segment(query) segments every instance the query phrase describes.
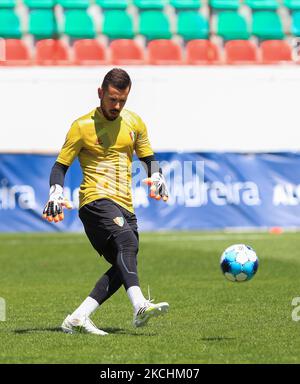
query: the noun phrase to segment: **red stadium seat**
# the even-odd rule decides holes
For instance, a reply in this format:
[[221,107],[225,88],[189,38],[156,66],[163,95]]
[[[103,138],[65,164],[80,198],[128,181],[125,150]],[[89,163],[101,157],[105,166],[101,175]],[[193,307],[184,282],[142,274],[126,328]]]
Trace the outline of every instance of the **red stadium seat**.
[[36,42],[36,48],[35,63],[38,65],[68,65],[70,64],[68,47],[61,41],[53,39],[46,39]]
[[98,41],[93,39],[82,39],[75,42],[73,47],[74,51],[74,64],[79,65],[100,65],[107,64],[105,47]]
[[291,62],[292,60],[292,50],[290,46],[287,41],[281,40],[269,40],[261,43],[261,47],[262,61],[263,64],[268,64],[284,62]]
[[4,40],[4,51],[5,55],[4,60],[0,60],[0,65],[11,66],[20,66],[33,64],[32,63],[30,56],[29,50],[24,41],[16,39],[6,39],[8,40]]
[[144,53],[141,47],[134,40],[128,39],[121,39],[115,40],[110,44],[111,63],[115,65],[131,65],[129,64],[138,65],[145,64],[145,60]]
[[175,42],[171,40],[165,39],[160,39],[156,40],[152,40],[148,45],[148,64],[153,65],[178,65],[183,64],[182,53],[181,47]]
[[227,64],[256,64],[258,61],[257,47],[256,47],[255,43],[249,40],[233,40],[225,43],[225,54],[226,60],[225,58]]
[[199,65],[216,64],[220,63],[220,56],[218,48],[214,43],[208,40],[201,40],[195,39],[197,40],[192,40],[187,43],[186,47],[186,51],[187,59],[186,57],[187,64],[192,65]]

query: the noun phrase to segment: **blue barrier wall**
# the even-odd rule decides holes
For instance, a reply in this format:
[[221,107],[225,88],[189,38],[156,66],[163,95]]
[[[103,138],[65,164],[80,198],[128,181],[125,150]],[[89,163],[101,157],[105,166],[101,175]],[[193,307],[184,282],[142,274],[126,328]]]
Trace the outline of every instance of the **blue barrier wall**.
[[[170,191],[169,203],[149,199],[147,188],[140,182],[145,175],[141,169],[138,161],[133,163],[133,190],[135,210],[139,221],[140,230],[189,229],[211,229],[260,227],[300,227],[300,153],[247,154],[227,153],[156,153],[167,179]],[[66,212],[64,221],[58,224],[49,223],[41,218],[43,208],[47,200],[49,191],[49,174],[57,156],[51,155],[21,154],[0,154],[0,232],[29,231],[83,231],[77,209]],[[76,160],[67,173],[65,185],[65,193],[78,208],[78,190],[82,177],[79,164]]]

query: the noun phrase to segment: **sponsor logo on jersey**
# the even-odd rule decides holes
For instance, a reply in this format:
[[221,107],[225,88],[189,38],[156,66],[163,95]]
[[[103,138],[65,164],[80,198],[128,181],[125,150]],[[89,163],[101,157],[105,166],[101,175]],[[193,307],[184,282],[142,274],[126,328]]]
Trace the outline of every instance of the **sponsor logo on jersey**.
[[112,220],[118,225],[118,226],[123,227],[124,223],[124,218],[122,217],[117,217]]

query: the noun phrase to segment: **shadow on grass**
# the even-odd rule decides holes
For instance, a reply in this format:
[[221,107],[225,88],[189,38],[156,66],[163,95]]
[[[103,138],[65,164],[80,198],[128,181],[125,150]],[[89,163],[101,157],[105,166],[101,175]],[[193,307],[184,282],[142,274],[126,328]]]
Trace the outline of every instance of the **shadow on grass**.
[[[16,329],[12,331],[16,334],[18,334],[37,333],[42,332],[56,332],[63,333],[60,327],[54,327],[52,328],[36,328]],[[118,328],[103,328],[103,330],[109,334],[118,334],[134,336],[156,336],[156,334],[152,333],[139,333],[128,331],[124,329]]]

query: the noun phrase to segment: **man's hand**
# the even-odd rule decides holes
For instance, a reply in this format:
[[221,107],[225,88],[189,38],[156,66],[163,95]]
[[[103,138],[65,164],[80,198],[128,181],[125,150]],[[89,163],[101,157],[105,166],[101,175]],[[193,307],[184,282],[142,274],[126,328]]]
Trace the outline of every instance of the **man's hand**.
[[150,186],[150,197],[155,199],[158,200],[163,199],[163,201],[167,201],[168,199],[168,191],[166,183],[164,176],[160,173],[158,172],[154,172],[151,177],[143,180],[144,183]]
[[72,209],[72,205],[71,204],[68,200],[64,198],[63,193],[63,189],[60,185],[56,184],[51,186],[49,195],[49,199],[43,211],[43,218],[49,221],[49,222],[53,222],[54,221],[56,223],[63,220],[64,218],[63,207],[66,207],[68,209]]

